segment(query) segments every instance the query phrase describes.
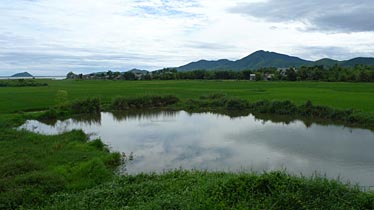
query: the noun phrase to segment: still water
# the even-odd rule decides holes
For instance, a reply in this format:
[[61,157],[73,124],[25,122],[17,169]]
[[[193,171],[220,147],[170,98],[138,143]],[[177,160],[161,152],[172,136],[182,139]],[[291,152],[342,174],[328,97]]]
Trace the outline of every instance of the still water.
[[81,129],[93,139],[100,137],[114,151],[123,152],[127,154],[133,154],[133,160],[126,165],[126,172],[133,174],[144,172],[160,172],[166,170],[181,168],[217,171],[258,171],[285,170],[296,175],[301,174],[308,176],[318,173],[331,178],[339,178],[343,181],[349,181],[354,184],[369,186],[374,186],[374,134],[371,130],[346,128],[342,126],[312,124],[307,126],[301,121],[294,121],[290,123],[278,123],[256,119],[253,115],[233,118],[223,115],[211,113],[200,113],[190,114],[184,111],[168,112],[164,112],[119,115],[110,113],[103,113],[95,118],[87,119],[72,119],[46,124],[31,120],[26,122],[21,128],[44,134],[57,134],[76,129]]

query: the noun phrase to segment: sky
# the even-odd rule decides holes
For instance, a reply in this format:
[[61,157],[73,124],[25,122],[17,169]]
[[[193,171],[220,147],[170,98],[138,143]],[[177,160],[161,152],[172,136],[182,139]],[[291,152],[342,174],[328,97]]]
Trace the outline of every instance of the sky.
[[374,0],[368,0],[211,0],[36,0],[0,0],[0,75],[5,76],[24,71],[40,76],[65,75],[71,71],[78,73],[87,73],[110,70],[115,71],[126,71],[134,68],[150,70],[179,66],[202,59],[210,60],[225,59],[237,60],[259,50],[272,51],[300,57],[304,59],[315,60],[327,57],[340,60],[346,60],[355,57],[374,57]]

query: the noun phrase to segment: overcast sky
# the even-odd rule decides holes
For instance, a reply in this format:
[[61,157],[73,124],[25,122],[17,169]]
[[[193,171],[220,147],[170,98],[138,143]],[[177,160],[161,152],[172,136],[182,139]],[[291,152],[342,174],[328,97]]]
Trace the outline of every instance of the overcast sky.
[[112,70],[124,71],[134,68],[153,70],[165,67],[179,66],[189,62],[204,59],[212,60],[224,58],[236,60],[258,50],[267,50],[296,56],[306,59],[315,60],[326,57],[342,60],[360,56],[374,57],[374,0],[368,0],[211,0],[0,0],[0,75],[8,75],[18,72],[27,71],[35,75],[66,75],[70,70],[79,73]]

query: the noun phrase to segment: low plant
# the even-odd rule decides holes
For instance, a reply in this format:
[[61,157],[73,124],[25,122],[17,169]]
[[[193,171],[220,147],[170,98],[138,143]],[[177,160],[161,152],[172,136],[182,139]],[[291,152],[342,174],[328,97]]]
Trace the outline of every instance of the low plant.
[[100,99],[98,98],[88,98],[88,99],[76,101],[71,103],[70,108],[72,114],[98,114],[101,112],[101,108]]
[[111,104],[111,108],[114,110],[120,111],[132,109],[149,108],[165,107],[171,105],[175,104],[179,102],[179,98],[175,97],[177,96],[167,95],[169,96],[146,96],[135,98],[118,97],[114,98]]

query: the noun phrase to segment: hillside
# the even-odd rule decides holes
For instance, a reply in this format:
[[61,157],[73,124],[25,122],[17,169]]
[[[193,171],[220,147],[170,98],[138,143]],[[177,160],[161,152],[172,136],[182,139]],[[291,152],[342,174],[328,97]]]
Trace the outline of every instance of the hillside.
[[340,64],[341,62],[337,60],[335,60],[328,58],[323,58],[325,59],[321,59],[316,61],[311,64],[316,65],[322,65],[326,67],[331,67],[337,64]]
[[18,73],[11,76],[12,77],[32,77],[34,76],[27,72],[21,72],[23,73]]
[[343,61],[334,60],[329,58],[326,58],[315,61],[311,61],[303,59],[293,56],[272,52],[260,50],[253,53],[243,58],[236,61],[232,61],[225,59],[214,61],[202,60],[184,65],[176,68],[179,71],[189,71],[202,69],[207,70],[219,70],[223,69],[228,70],[239,71],[247,69],[257,70],[257,69],[269,67],[282,68],[294,67],[307,66],[322,65],[328,67],[330,67],[336,64],[341,65],[345,67],[353,67],[356,65],[374,65],[374,58],[365,58],[361,57]]
[[273,52],[261,51],[263,50],[252,53],[248,56],[236,61],[230,66],[229,67],[228,65],[229,69],[236,70],[253,69],[257,69],[267,67],[272,67],[281,68],[292,67],[296,66],[296,67],[304,65],[308,65],[312,62],[295,57]]
[[341,65],[347,67],[351,67],[357,65],[374,65],[374,58],[369,58],[361,57],[357,57],[359,58],[350,59],[352,60],[343,61]]
[[226,66],[229,66],[234,62],[226,59],[220,59],[222,60],[213,61],[201,60],[196,62],[192,62],[183,66],[179,67],[178,66],[178,71],[187,71],[199,69],[211,70],[218,69],[222,68]]

